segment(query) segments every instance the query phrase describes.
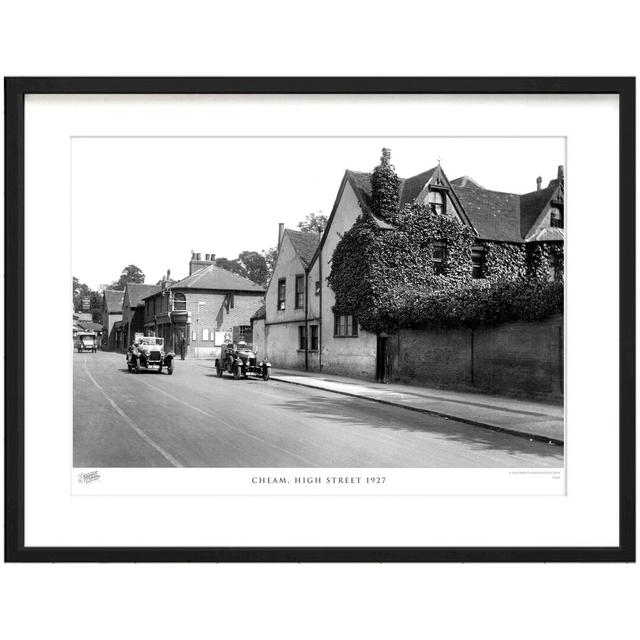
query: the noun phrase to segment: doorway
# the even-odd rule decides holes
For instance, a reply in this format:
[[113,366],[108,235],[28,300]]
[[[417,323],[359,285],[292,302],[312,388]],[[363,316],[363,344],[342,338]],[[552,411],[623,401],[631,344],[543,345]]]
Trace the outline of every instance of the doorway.
[[382,383],[388,383],[390,371],[389,337],[385,335],[378,335],[377,340],[376,363],[376,381]]

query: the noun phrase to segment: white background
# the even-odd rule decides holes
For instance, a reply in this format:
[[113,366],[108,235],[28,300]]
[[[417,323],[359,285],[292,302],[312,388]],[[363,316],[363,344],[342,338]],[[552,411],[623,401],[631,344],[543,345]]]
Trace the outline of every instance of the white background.
[[[634,75],[638,73],[637,24],[629,2],[539,3],[458,2],[450,12],[441,4],[367,1],[351,3],[243,3],[241,9],[209,7],[209,3],[119,2],[92,5],[83,2],[13,3],[3,10],[0,55],[4,75],[539,75]],[[638,566],[578,565],[219,566],[115,566],[2,566],[1,570],[2,624],[11,638],[282,637],[514,638],[627,637],[637,628]]]

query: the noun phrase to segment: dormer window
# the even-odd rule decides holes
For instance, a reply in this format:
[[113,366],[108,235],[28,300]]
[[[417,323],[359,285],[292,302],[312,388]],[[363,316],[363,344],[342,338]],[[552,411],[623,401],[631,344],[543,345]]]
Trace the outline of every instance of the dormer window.
[[430,208],[434,213],[439,214],[444,214],[446,211],[446,203],[445,194],[442,190],[432,189],[428,192],[428,203]]
[[563,205],[560,203],[552,203],[550,210],[550,227],[562,228],[564,227],[563,220]]

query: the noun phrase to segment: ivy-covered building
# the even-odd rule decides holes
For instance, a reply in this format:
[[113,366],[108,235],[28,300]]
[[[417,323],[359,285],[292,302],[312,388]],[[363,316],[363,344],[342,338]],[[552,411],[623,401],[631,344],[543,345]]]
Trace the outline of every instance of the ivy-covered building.
[[[277,270],[269,285],[265,315],[265,350],[275,366],[295,366],[313,370],[387,380],[390,366],[389,336],[395,331],[363,311],[368,306],[388,304],[387,319],[410,300],[433,290],[481,292],[497,284],[518,281],[559,282],[563,281],[564,231],[564,169],[560,165],[556,176],[544,186],[538,177],[535,190],[521,195],[487,189],[467,175],[450,181],[441,165],[406,179],[397,176],[390,162],[390,150],[383,149],[381,161],[372,173],[345,170],[326,228],[318,242],[310,236],[305,258],[291,261],[291,242],[279,243]],[[290,306],[296,313],[283,313]],[[317,243],[312,255],[310,247]]]

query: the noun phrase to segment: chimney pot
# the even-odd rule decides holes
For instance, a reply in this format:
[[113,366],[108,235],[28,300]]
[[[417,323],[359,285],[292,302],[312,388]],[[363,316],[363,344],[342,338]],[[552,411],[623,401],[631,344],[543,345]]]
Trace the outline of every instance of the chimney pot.
[[205,260],[208,261],[209,261],[210,255],[211,254],[205,254]]
[[170,278],[170,269],[167,269],[166,279],[169,280]]
[[562,182],[564,181],[564,165],[559,165],[558,168],[558,174],[557,176],[559,181]]
[[540,175],[536,180],[537,185],[537,189],[538,191],[541,190],[542,178]]
[[215,254],[213,253],[211,253],[210,256],[211,261],[214,262],[215,262]]
[[391,152],[389,148],[383,148],[382,151],[381,161],[384,163],[387,162],[387,164],[390,160],[391,156]]
[[201,253],[196,253],[196,260],[200,261],[201,259]]

